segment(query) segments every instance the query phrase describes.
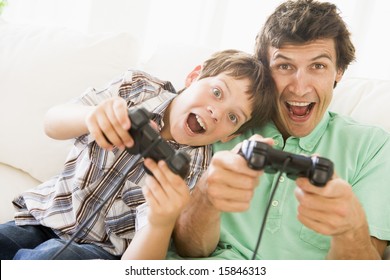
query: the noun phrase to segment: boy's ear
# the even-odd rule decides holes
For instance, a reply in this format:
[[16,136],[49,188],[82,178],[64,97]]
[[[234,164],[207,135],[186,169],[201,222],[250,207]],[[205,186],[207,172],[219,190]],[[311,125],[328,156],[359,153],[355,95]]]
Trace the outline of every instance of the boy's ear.
[[187,76],[185,82],[185,86],[186,88],[190,86],[191,85],[193,81],[197,80],[197,79],[200,75],[202,68],[202,66],[201,65],[197,65]]
[[225,137],[220,140],[220,142],[225,143],[231,140],[240,135],[240,133],[238,134],[233,134]]

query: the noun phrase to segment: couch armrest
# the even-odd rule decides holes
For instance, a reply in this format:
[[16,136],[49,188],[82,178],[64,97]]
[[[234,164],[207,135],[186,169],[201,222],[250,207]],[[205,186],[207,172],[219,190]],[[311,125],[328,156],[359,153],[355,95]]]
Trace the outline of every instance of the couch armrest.
[[24,191],[37,185],[41,182],[32,177],[27,173],[20,170],[4,164],[0,163],[0,200],[1,198],[0,207],[0,223],[2,223],[13,219],[14,213],[12,203],[13,198],[23,191]]

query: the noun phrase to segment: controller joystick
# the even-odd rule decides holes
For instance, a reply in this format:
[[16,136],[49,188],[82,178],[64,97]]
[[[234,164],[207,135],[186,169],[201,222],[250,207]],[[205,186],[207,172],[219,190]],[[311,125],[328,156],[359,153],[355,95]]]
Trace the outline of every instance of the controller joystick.
[[[131,127],[129,131],[134,141],[134,145],[130,148],[126,148],[127,152],[134,154],[138,154],[146,152],[144,156],[151,158],[157,162],[160,160],[165,160],[170,169],[184,179],[189,172],[190,156],[186,153],[182,151],[178,151],[172,148],[159,134],[150,124],[152,114],[143,108],[132,108],[128,110],[128,115],[131,121]],[[146,168],[147,173],[151,174],[151,172]]]
[[325,186],[332,176],[333,174],[333,163],[328,159],[321,157],[314,156],[310,157],[301,155],[294,154],[279,150],[273,149],[269,144],[262,142],[246,140],[243,143],[239,152],[247,161],[249,167],[255,170],[264,170],[264,172],[273,174],[282,169],[284,163],[287,158],[290,158],[290,162],[285,168],[285,172],[288,178],[295,180],[298,177],[307,177],[312,184],[320,187]]

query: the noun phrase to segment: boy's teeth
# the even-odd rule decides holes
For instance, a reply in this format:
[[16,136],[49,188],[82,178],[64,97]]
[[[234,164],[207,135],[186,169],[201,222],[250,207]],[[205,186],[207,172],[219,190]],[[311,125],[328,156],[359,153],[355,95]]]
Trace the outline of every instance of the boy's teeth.
[[196,115],[196,119],[201,127],[205,130],[206,129],[205,125],[202,120],[198,115]]

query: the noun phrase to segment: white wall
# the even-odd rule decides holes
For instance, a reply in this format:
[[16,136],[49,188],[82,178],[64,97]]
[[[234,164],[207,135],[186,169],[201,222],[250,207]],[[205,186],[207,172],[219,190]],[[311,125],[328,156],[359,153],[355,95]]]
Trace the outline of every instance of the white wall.
[[[277,0],[109,0],[9,0],[9,4],[4,13],[3,17],[8,21],[15,22],[26,22],[35,24],[65,26],[88,33],[94,33],[120,31],[130,32],[143,46],[143,56],[147,57],[157,48],[168,43],[185,44],[206,47],[214,49],[237,48],[252,52],[255,37],[266,18],[281,1]],[[388,18],[390,14],[390,3],[386,0],[332,0],[340,9],[343,16],[350,28],[357,51],[357,60],[348,70],[346,75],[350,76],[383,79],[390,80],[390,57],[387,52],[390,41],[388,34],[390,26]]]

